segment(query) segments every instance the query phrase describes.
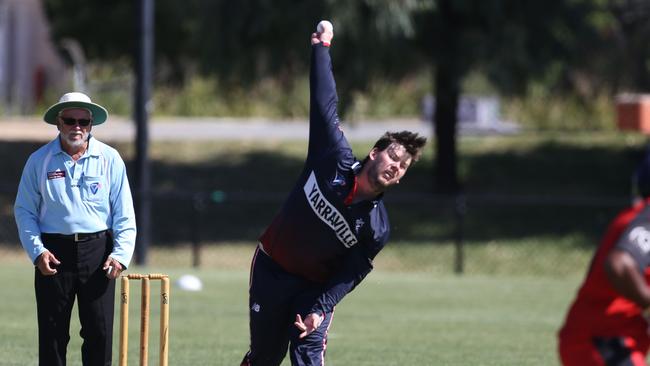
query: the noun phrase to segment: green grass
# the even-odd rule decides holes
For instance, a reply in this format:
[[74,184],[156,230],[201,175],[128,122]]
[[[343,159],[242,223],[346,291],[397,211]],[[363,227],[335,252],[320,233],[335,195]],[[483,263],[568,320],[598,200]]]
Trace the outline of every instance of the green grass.
[[[473,242],[465,243],[463,249],[464,273],[469,275],[486,276],[492,275],[509,276],[538,276],[551,277],[578,276],[583,274],[593,253],[594,249],[590,247],[575,245],[577,239],[568,237],[561,240],[551,238],[521,241],[507,241]],[[394,241],[389,243],[374,260],[375,267],[385,272],[403,273],[408,272],[424,273],[434,276],[454,274],[457,252],[455,244],[451,242],[429,243]],[[239,270],[248,268],[256,242],[234,242],[204,244],[200,250],[200,268],[204,269],[217,268],[221,270]],[[191,266],[193,262],[191,245],[187,244],[171,247],[152,247],[148,257],[150,265],[166,268],[182,268]],[[11,246],[0,245],[0,263],[27,263],[26,255],[17,245]]]
[[[455,275],[385,270],[380,267],[338,306],[328,342],[327,360],[329,365],[499,365],[556,365],[555,335],[581,276],[556,277]],[[247,289],[248,273],[246,268],[220,269],[216,267],[194,270],[181,267],[152,266],[147,268],[131,268],[132,272],[165,272],[176,278],[185,273],[196,274],[205,284],[202,292],[184,292],[173,284],[170,303],[170,365],[237,365],[248,346]],[[26,261],[20,262],[17,257],[0,265],[0,276],[5,284],[0,291],[3,300],[0,304],[0,360],[2,365],[35,365],[37,360],[35,302],[33,292],[33,270]],[[139,286],[133,285],[131,291],[130,364],[137,364]],[[150,364],[157,364],[158,310],[156,302],[152,301],[150,341]],[[78,322],[74,314],[68,355],[69,365],[80,365]],[[114,360],[117,360],[117,338],[119,323],[116,315],[115,329]],[[152,283],[152,293],[158,292],[158,283]]]

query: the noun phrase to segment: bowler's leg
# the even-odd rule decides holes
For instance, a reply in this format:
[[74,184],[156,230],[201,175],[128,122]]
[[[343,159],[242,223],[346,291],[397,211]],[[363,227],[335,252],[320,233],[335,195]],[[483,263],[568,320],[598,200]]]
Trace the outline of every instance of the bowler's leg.
[[250,349],[241,364],[243,366],[255,365],[270,366],[280,365],[287,352],[289,337],[287,325],[292,322],[289,312],[289,298],[294,282],[293,277],[285,273],[265,254],[257,249],[253,259],[249,295],[250,337]]
[[[301,339],[299,337],[301,332],[292,324],[290,328],[290,355],[293,366],[323,366],[326,349],[328,332],[333,318],[333,313],[327,313],[318,328],[307,336]],[[316,302],[319,296],[323,293],[324,289],[314,283],[302,290],[300,295],[295,297],[292,304],[293,313],[301,315],[304,319]]]
[[[290,353],[291,361],[293,366],[320,366],[324,365],[324,360],[327,344],[327,337],[329,328],[333,318],[333,313],[325,314],[324,319],[320,326],[313,332],[304,338],[297,338],[301,332],[296,328],[291,329],[291,344]],[[308,314],[302,313],[303,318]]]

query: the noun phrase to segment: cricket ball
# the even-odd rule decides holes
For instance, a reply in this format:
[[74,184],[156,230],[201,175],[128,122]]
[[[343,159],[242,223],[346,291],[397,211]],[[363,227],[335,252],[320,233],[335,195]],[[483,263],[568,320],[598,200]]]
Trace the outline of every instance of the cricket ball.
[[326,20],[323,20],[319,22],[317,26],[317,32],[323,34],[321,33],[329,32],[333,32],[333,27],[332,23]]

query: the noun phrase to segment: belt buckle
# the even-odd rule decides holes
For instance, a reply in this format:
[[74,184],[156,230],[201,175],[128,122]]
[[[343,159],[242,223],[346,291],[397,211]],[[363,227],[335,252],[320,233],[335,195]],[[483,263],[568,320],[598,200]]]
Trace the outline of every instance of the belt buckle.
[[78,233],[75,233],[74,236],[74,241],[77,242],[79,241],[79,238]]

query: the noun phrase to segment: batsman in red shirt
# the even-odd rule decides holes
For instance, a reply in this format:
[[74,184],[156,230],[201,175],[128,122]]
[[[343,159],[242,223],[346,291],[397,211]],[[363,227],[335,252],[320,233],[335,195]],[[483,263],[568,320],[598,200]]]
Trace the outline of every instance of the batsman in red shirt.
[[650,154],[636,171],[636,183],[641,199],[630,207],[622,211],[611,223],[591,262],[586,278],[569,310],[564,324],[559,332],[559,355],[563,366],[647,366],[646,357],[650,344],[650,286],[650,180]]

